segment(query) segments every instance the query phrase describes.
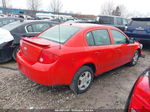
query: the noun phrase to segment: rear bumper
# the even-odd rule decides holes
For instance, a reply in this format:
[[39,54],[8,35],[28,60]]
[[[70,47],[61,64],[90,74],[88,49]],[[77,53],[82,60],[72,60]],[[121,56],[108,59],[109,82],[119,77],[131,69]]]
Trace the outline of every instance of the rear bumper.
[[150,36],[145,36],[147,37],[143,36],[144,37],[141,36],[137,37],[139,36],[134,36],[126,33],[130,38],[134,38],[136,41],[145,42],[150,42]]
[[135,40],[142,42],[150,42],[150,38],[148,39],[149,38],[145,38],[133,37]]
[[52,69],[53,69],[53,65],[47,64],[43,64],[36,62],[38,63],[33,64],[33,65],[29,63],[25,60],[24,59],[20,54],[21,53],[17,53],[17,60],[18,66],[22,74],[23,74],[29,78],[31,80],[37,83],[44,85],[54,85],[53,75],[54,73]]
[[133,38],[138,41],[145,42],[150,42],[150,35],[143,35],[137,34],[133,34],[126,32],[125,31],[126,35],[127,35],[131,38]]
[[7,42],[0,44],[0,63],[3,63],[11,60],[12,59],[12,55],[14,48],[12,45],[11,47],[12,41],[9,42]]

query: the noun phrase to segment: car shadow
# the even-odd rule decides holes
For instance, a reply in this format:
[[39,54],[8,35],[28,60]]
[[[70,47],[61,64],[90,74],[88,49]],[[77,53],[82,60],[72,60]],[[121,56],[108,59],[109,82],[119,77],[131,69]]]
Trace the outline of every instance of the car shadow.
[[[34,84],[36,85],[35,91],[37,91],[43,93],[49,93],[50,91],[50,93],[55,95],[56,93],[56,95],[59,94],[68,93],[72,94],[73,93],[70,89],[69,86],[62,86],[64,85],[60,86],[46,86],[38,84]],[[112,70],[104,73],[95,77],[94,80],[94,82],[96,82],[100,80],[102,80],[108,77],[114,77],[115,74],[115,76],[122,75],[118,72],[121,71],[123,69],[128,67],[129,66],[125,65],[123,66],[122,66],[118,68]],[[32,82],[30,83],[36,83],[34,82],[30,81]]]
[[110,77],[117,76],[121,75],[119,72],[124,69],[129,67],[127,64],[122,66],[121,66],[117,68],[111,70],[98,75],[94,78],[94,81],[100,80],[108,77],[109,75],[109,77],[112,76]]

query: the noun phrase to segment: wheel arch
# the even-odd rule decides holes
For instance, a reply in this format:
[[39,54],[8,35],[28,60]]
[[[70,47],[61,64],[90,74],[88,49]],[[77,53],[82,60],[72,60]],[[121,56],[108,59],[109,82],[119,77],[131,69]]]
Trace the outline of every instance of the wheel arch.
[[93,73],[96,73],[96,68],[95,64],[90,62],[91,63],[86,63],[83,65],[81,66],[89,66],[91,69],[92,67]]

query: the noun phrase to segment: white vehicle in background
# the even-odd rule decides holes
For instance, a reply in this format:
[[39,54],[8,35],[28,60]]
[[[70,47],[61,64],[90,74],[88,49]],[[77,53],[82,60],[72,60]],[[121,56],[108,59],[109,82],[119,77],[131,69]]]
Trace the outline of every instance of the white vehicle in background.
[[0,14],[0,18],[6,17],[8,16],[4,14]]
[[4,43],[9,42],[13,40],[14,40],[14,38],[8,30],[0,28],[0,45]]
[[54,20],[59,20],[64,21],[71,20],[75,19],[70,15],[62,15],[58,14],[44,13],[37,13],[36,16],[37,17],[41,19],[45,19]]
[[53,16],[53,14],[49,13],[36,13],[36,17],[37,17],[41,19],[51,19],[49,20],[54,19]]

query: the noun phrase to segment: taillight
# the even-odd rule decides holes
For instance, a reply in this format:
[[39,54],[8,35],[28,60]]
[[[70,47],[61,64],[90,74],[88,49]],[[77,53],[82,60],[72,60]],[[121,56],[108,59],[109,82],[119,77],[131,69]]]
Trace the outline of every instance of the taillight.
[[18,53],[21,57],[22,55],[22,51],[20,50],[19,49]]
[[54,63],[58,58],[58,56],[57,55],[52,53],[47,50],[43,50],[40,57],[39,56],[39,61],[40,63],[49,64]]

